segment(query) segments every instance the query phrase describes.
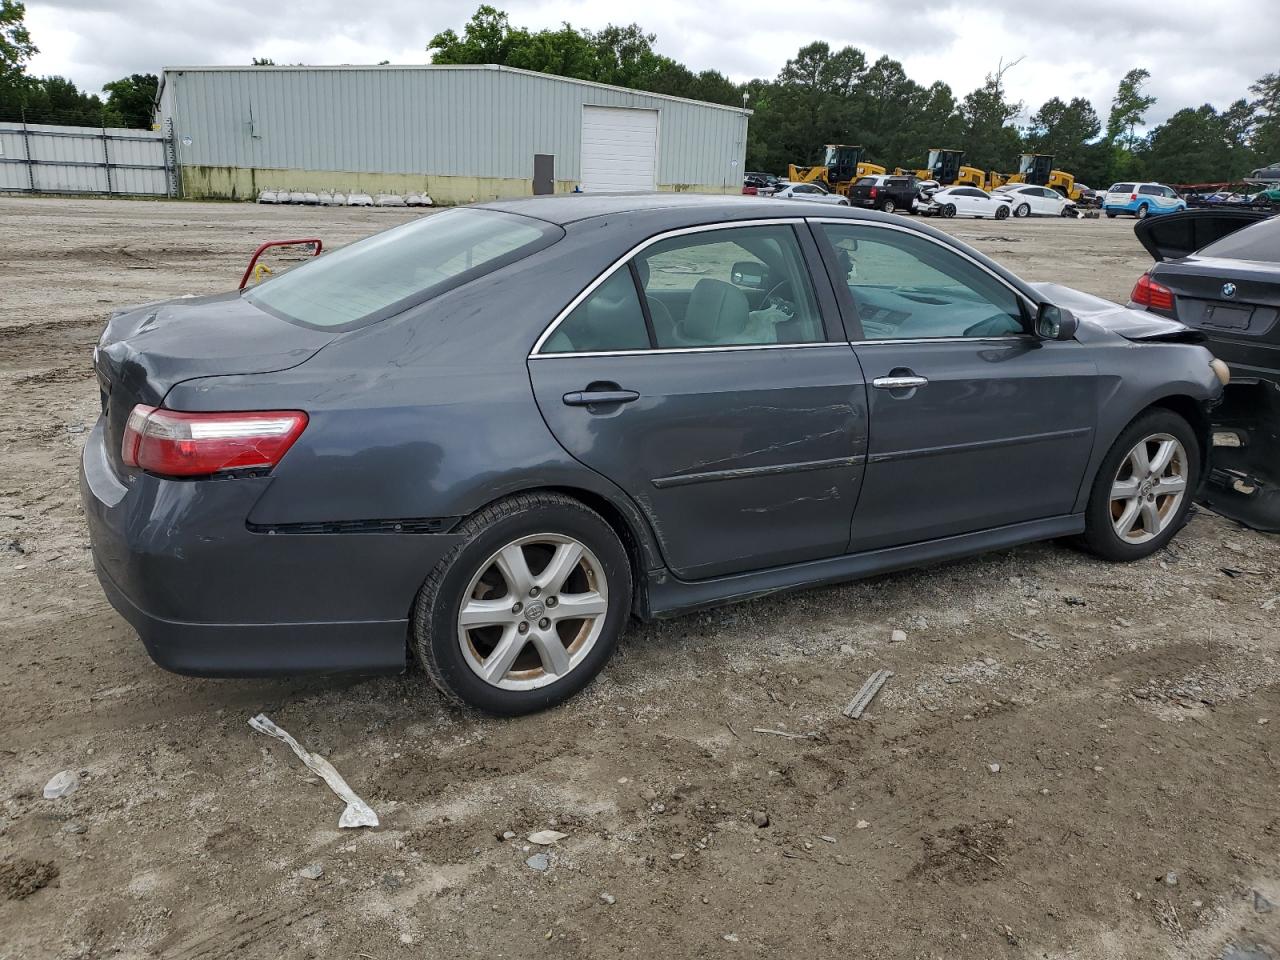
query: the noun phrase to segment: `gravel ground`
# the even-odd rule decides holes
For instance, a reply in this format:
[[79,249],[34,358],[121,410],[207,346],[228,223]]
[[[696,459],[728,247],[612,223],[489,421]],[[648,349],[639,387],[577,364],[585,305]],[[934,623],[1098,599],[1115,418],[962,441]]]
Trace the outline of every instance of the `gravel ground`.
[[[1166,551],[1137,565],[1111,566],[1052,543],[632,628],[602,678],[566,707],[512,722],[448,708],[419,671],[387,679],[190,680],[154,668],[131,629],[108,607],[92,574],[74,464],[98,403],[88,355],[110,306],[233,286],[252,247],[266,237],[316,234],[335,246],[415,215],[412,211],[263,208],[241,205],[0,198],[0,713],[0,958],[416,958],[529,956],[991,958],[1280,958],[1280,662],[1280,542],[1201,511]],[[1024,274],[1121,300],[1148,262],[1126,221],[949,221],[945,227]],[[246,724],[260,710],[332,762],[383,818],[379,830],[338,831],[341,803],[281,745]],[[895,673],[861,721],[845,720],[840,709],[879,667]],[[74,770],[80,787],[66,799],[44,800],[44,784],[60,770]],[[550,847],[526,839],[549,828],[568,835]]]

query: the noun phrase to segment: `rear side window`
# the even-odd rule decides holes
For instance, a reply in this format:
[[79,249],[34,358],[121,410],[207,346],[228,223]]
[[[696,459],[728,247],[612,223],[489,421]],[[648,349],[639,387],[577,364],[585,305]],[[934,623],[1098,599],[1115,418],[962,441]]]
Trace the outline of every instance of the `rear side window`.
[[876,185],[877,181],[875,177],[867,176],[868,177],[863,177],[857,180],[855,185],[860,186],[867,186]]
[[1280,263],[1280,216],[1273,217],[1243,228],[1209,244],[1198,251],[1197,256],[1237,259],[1261,262]]
[[1130,183],[1117,183],[1110,187],[1108,192],[1117,193],[1132,193],[1134,189],[1134,184]]
[[1162,188],[1150,185],[1144,185],[1139,188],[1138,192],[1143,195],[1163,195],[1163,192]]
[[632,275],[628,267],[617,270],[563,320],[541,350],[545,353],[593,352],[648,349],[650,345],[646,324]]
[[505,266],[555,242],[564,234],[558,226],[529,218],[492,210],[456,209],[428,216],[371,236],[284,273],[245,293],[247,300],[282,318],[307,326],[328,329],[349,329],[389,317],[456,286]]

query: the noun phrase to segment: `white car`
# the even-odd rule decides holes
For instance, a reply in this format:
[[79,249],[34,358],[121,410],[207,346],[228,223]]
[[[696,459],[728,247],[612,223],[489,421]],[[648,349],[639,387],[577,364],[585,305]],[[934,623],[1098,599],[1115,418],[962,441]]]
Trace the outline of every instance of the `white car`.
[[844,205],[849,205],[849,200],[845,197],[833,193],[816,183],[789,183],[780,183],[778,191],[773,194],[773,198],[792,199]]
[[1012,208],[1009,198],[998,194],[994,195],[972,186],[954,186],[936,191],[926,199],[917,202],[917,209],[921,214],[945,217],[966,217],[1004,219],[1010,216]]
[[1076,212],[1076,204],[1057,191],[1047,187],[1018,183],[1012,183],[997,188],[995,195],[1007,197],[1012,205],[1012,214],[1016,217],[1041,216],[1074,216]]

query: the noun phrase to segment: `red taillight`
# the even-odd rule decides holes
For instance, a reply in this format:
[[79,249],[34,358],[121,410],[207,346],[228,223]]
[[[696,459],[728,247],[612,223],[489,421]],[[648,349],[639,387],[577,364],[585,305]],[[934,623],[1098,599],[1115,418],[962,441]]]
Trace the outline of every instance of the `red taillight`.
[[124,464],[167,476],[205,476],[228,470],[270,468],[276,465],[308,424],[307,414],[299,411],[274,411],[190,413],[137,404],[130,414],[125,428],[121,453]]
[[1174,310],[1174,296],[1172,291],[1165,286],[1155,281],[1147,274],[1143,274],[1136,283],[1131,293],[1130,299],[1134,302],[1150,308],[1169,311]]
[[1130,201],[1134,201],[1138,199],[1138,195],[1136,193],[1132,193],[1130,197]]
[[869,197],[874,200],[878,195],[878,189],[875,185],[870,188]]

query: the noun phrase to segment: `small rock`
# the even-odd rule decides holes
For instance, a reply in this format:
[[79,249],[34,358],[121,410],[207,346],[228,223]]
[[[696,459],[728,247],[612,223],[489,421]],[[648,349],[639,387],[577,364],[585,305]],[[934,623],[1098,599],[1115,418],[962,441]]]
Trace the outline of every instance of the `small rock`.
[[568,836],[567,834],[553,830],[544,830],[530,834],[528,838],[529,842],[540,845],[550,845],[554,844]]
[[988,765],[988,770],[993,774],[998,774],[1001,770],[1001,765],[998,763],[992,763]]
[[957,684],[961,682],[960,677],[953,675],[948,674],[943,677],[944,682],[948,684]]
[[79,786],[79,778],[73,770],[63,770],[52,777],[44,787],[43,793],[44,799],[58,799],[67,797],[76,791]]
[[301,878],[311,880],[319,880],[325,871],[321,863],[312,863],[298,870],[296,875]]
[[855,655],[855,648],[851,645],[846,643],[840,646],[840,652],[845,655]]
[[651,808],[653,812],[661,814],[665,812],[665,805],[661,803],[654,803]]
[[856,823],[856,829],[862,830],[867,828],[871,825],[868,821],[859,819]]
[[827,835],[820,835],[818,839],[824,842],[831,844],[835,844],[837,841],[835,837]]
[[1253,905],[1256,912],[1261,913],[1271,913],[1274,909],[1275,904],[1255,889],[1253,899]]
[[64,833],[78,835],[83,834],[87,832],[87,827],[81,823],[75,822],[68,822],[61,828]]
[[1103,767],[1099,765],[1096,765],[1092,768],[1095,773],[1100,773],[1104,771]]
[[626,785],[630,780],[626,777],[621,777],[616,781],[621,785]]
[[995,666],[997,662],[994,658],[986,657],[982,659],[985,666]]
[[679,861],[685,858],[686,854],[682,852],[669,854],[672,861]]
[[606,892],[600,895],[600,900],[607,905],[612,905],[616,903],[616,898],[612,895]]
[[646,787],[639,794],[642,800],[651,803],[657,799],[657,793],[654,789]]
[[1259,718],[1257,722],[1259,726],[1264,726],[1270,723],[1270,718]]
[[753,821],[757,827],[762,828],[768,827],[770,823],[770,819],[767,813],[760,811],[756,811],[752,816]]
[[805,850],[812,850],[813,845],[810,841],[806,841],[802,844]]
[[537,853],[526,859],[526,865],[532,869],[539,872],[546,872],[550,866],[550,857],[545,853]]
[[1192,908],[1196,909],[1200,909],[1203,905],[1203,901],[1198,899],[1191,901]]
[[516,839],[517,835],[514,831],[508,830],[503,832],[501,836],[504,841],[508,841]]
[[1176,872],[1170,871],[1164,876],[1163,881],[1167,886],[1171,887],[1178,886],[1179,878]]
[[735,943],[739,942],[739,938],[736,934],[730,933],[722,935],[722,939],[728,942]]
[[900,629],[896,629],[892,631],[890,643],[901,643],[906,642],[907,638],[906,632]]
[[1045,796],[1049,795],[1050,792],[1048,788],[1043,788],[1040,790],[1040,794]]

